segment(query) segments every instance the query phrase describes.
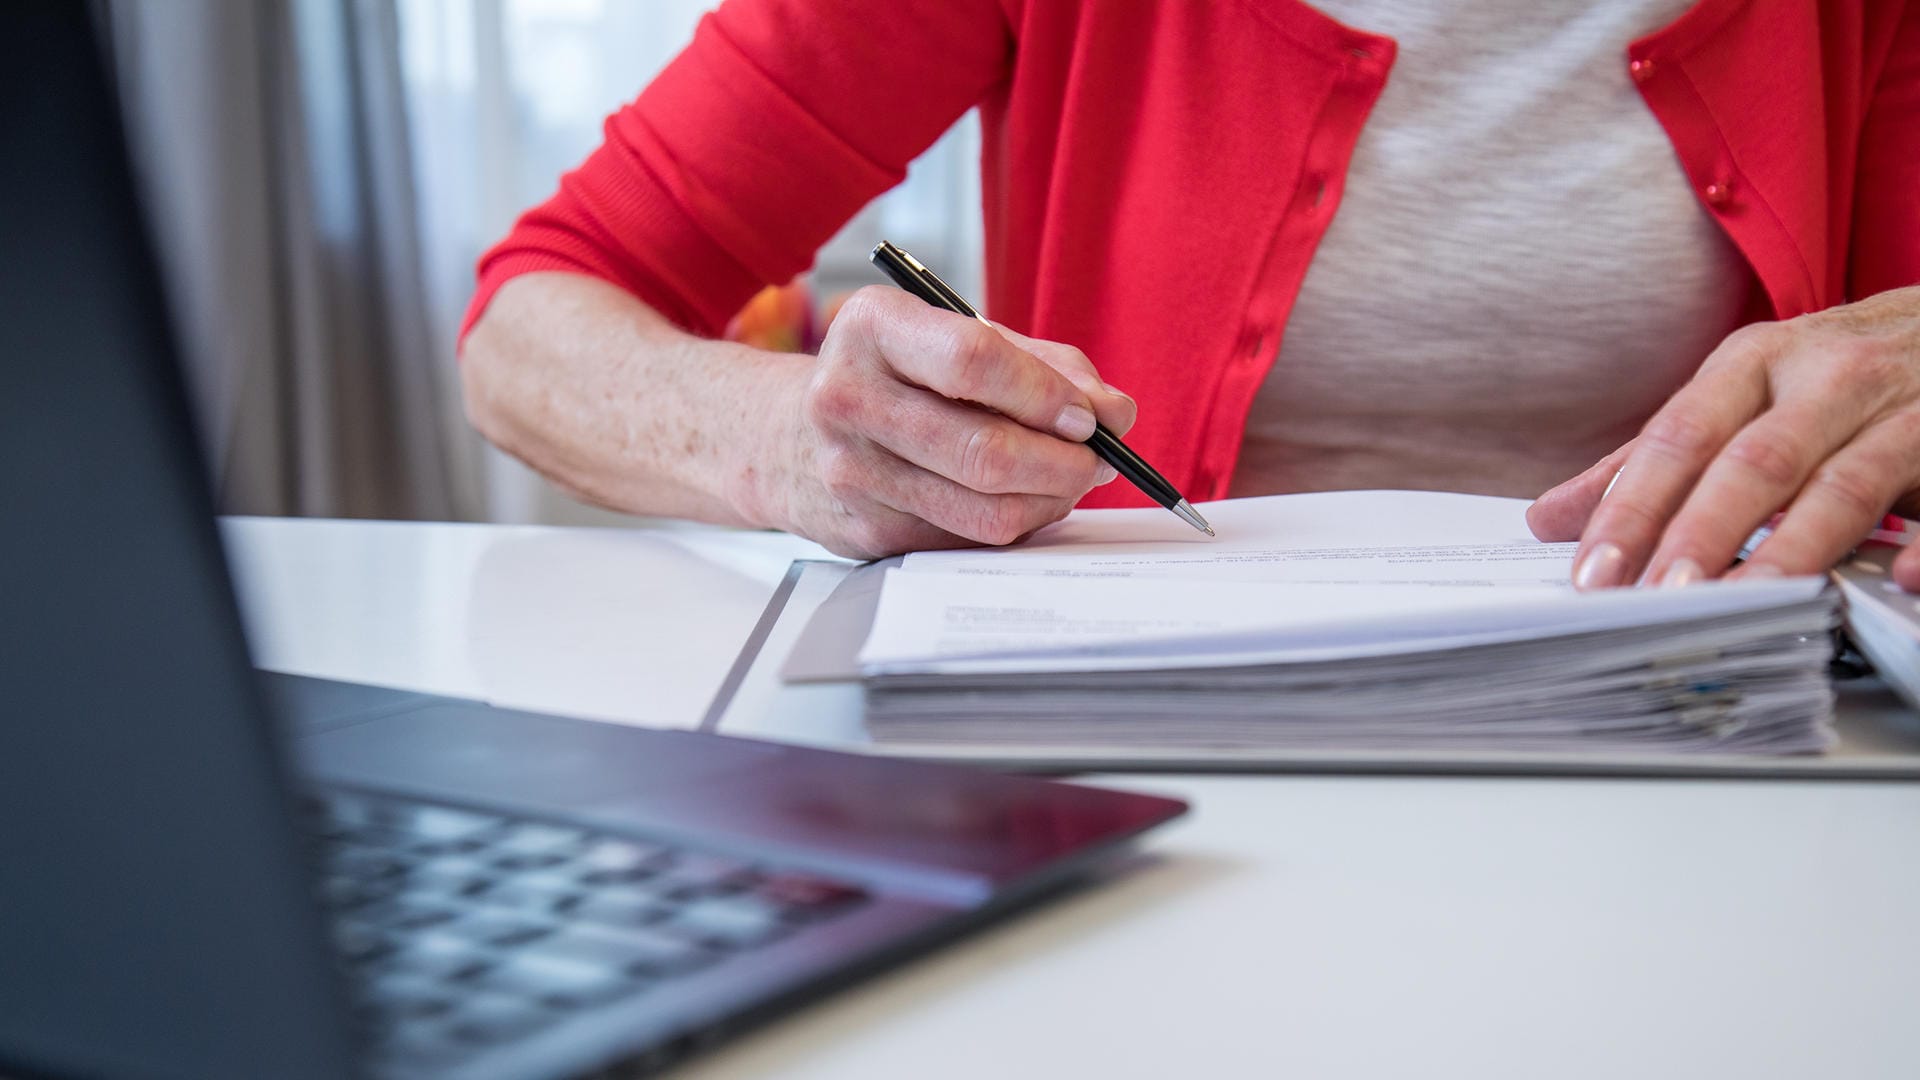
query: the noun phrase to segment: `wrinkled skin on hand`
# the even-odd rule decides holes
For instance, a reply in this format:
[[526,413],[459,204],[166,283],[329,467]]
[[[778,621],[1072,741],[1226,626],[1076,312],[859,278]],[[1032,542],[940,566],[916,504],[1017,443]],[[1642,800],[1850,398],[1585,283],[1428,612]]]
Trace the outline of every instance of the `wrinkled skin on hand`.
[[[1673,585],[1713,577],[1746,578],[1823,572],[1867,535],[1887,512],[1920,517],[1920,287],[1910,287],[1782,322],[1752,324],[1731,334],[1635,438],[1585,472],[1542,495],[1528,511],[1529,524],[1541,540],[1580,540],[1573,578],[1581,589],[1645,583]],[[1920,545],[1897,558],[1893,576],[1906,591],[1920,591]],[[1778,512],[1783,516],[1771,535],[1742,566],[1729,570],[1744,539]]]
[[789,528],[843,555],[868,559],[913,550],[1010,543],[1062,517],[1094,486],[1114,480],[1114,471],[1083,445],[1098,420],[1118,435],[1131,427],[1137,414],[1133,400],[1103,383],[1084,354],[1069,345],[1037,340],[929,306],[897,289],[875,286],[859,291],[840,309],[822,346],[814,374],[796,406],[781,521]]

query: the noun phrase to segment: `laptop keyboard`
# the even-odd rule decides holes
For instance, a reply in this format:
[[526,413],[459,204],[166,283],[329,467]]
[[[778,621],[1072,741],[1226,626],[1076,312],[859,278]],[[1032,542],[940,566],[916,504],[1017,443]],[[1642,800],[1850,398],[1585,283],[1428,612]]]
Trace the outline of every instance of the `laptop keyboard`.
[[384,1059],[405,1064],[445,1063],[533,1033],[574,1013],[630,999],[847,912],[867,899],[860,886],[811,873],[779,868],[686,846],[386,797],[328,794],[309,799],[309,820],[320,846],[325,900],[334,913],[335,942],[357,988],[358,1012]]

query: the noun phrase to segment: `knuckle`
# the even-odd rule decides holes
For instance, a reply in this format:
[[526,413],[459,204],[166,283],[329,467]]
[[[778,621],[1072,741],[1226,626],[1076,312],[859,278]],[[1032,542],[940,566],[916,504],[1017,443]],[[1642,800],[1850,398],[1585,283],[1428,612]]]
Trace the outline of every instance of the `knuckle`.
[[978,523],[978,533],[976,538],[986,543],[997,546],[1013,543],[1028,531],[1031,525],[1019,499],[1010,497],[1002,497],[989,500]]
[[1889,500],[1882,497],[1879,484],[1865,470],[1853,465],[1841,463],[1828,463],[1814,477],[1810,486],[1819,492],[1824,499],[1841,507],[1843,512],[1862,519],[1878,517]]
[[970,433],[962,454],[959,481],[966,486],[980,492],[999,493],[1008,490],[1017,466],[1017,458],[1005,429],[995,424],[981,424]]
[[1714,352],[1705,366],[1720,367],[1749,364],[1775,349],[1783,336],[1793,333],[1785,324],[1774,322],[1757,322],[1747,324],[1735,329],[1723,339],[1721,346]]
[[835,322],[845,319],[850,327],[859,327],[870,325],[891,298],[884,287],[870,284],[857,290],[844,301],[837,314]]
[[1726,451],[1726,457],[1773,488],[1790,489],[1798,483],[1804,473],[1806,452],[1798,440],[1784,433],[1775,431],[1751,434],[1736,440]]
[[1662,410],[1649,420],[1639,438],[1639,446],[1672,456],[1690,459],[1702,457],[1717,448],[1719,434],[1707,420],[1688,409],[1671,408]]
[[1051,343],[1046,360],[1055,368],[1064,372],[1081,372],[1098,377],[1094,366],[1084,351],[1073,345],[1062,343]]
[[850,426],[859,414],[862,406],[862,396],[855,381],[836,368],[831,366],[823,368],[808,385],[804,404],[807,415],[818,426],[840,428]]
[[1689,507],[1667,522],[1655,544],[1648,564],[1658,566],[1673,558],[1687,556],[1707,565],[1707,570],[1724,569],[1731,560],[1739,543],[1752,532],[1752,528],[1740,529],[1727,516]]
[[1920,462],[1920,408],[1906,408],[1890,416],[1883,422],[1889,430],[1889,435],[1898,448],[1898,452],[1911,462]]
[[868,518],[855,520],[849,527],[846,536],[847,546],[852,550],[840,552],[862,558],[882,557],[896,553],[899,549],[899,541],[892,527]]
[[1831,369],[1833,377],[1840,385],[1851,388],[1879,389],[1894,384],[1902,374],[1900,360],[1875,342],[1856,338],[1835,344],[1830,350],[1832,354]]
[[1659,536],[1666,523],[1666,517],[1653,508],[1631,498],[1616,496],[1603,501],[1591,532],[1642,541]]
[[1791,332],[1783,323],[1770,321],[1763,321],[1746,324],[1736,329],[1725,338],[1725,342],[1733,352],[1750,352],[1767,347],[1778,341],[1780,335]]
[[1030,527],[1030,531],[1041,526],[1052,524],[1065,519],[1074,508],[1077,502],[1077,498],[1062,498],[1049,503],[1043,520],[1036,522]]
[[993,385],[997,366],[1001,359],[998,347],[1000,340],[997,333],[975,322],[968,321],[954,326],[945,345],[952,388],[962,396],[975,400],[987,395]]
[[823,486],[834,498],[843,500],[865,493],[865,471],[854,452],[849,448],[841,446],[829,446],[820,451],[817,460],[818,475]]
[[868,558],[885,557],[923,546],[923,540],[931,530],[921,519],[910,512],[899,512],[870,506],[849,518],[845,533]]

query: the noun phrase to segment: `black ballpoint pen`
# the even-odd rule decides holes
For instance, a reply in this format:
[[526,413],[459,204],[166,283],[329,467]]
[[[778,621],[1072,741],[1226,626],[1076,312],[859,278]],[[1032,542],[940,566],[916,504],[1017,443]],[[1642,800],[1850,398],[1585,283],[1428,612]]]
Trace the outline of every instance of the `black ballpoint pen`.
[[[1085,444],[1127,480],[1159,504],[1210,537],[1217,534],[1176,488],[1103,425],[1098,425]],[[871,251],[870,260],[898,286],[931,305],[986,323],[986,319],[936,275],[906,252],[883,240]]]

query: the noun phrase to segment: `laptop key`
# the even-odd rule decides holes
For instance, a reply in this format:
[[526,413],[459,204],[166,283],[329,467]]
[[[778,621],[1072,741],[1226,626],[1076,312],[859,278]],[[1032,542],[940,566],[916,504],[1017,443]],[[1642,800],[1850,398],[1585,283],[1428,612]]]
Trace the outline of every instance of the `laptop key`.
[[473,981],[475,985],[504,993],[537,1001],[550,1008],[565,1009],[599,1005],[635,993],[647,985],[647,981],[623,970],[594,963],[585,963],[536,950],[519,950]]
[[429,899],[419,899],[403,895],[388,903],[367,909],[362,916],[389,931],[417,931],[452,922],[460,917],[460,909]]
[[502,947],[522,945],[553,933],[555,928],[551,922],[532,920],[507,911],[479,909],[465,914],[442,928],[446,933],[481,944]]
[[505,877],[472,894],[473,902],[491,906],[518,909],[530,914],[542,914],[554,912],[576,897],[577,885],[571,877],[550,872],[534,872]]
[[430,979],[461,979],[475,977],[491,966],[496,955],[464,938],[436,931],[408,935],[397,951],[385,959],[384,966],[395,971],[402,971]]
[[382,958],[395,951],[396,947],[390,935],[381,927],[357,919],[337,921],[332,928],[332,936],[335,952],[341,959],[352,965],[363,965]]
[[450,853],[427,858],[414,865],[407,878],[408,890],[457,894],[485,882],[495,871],[489,862],[464,854]]
[[654,876],[658,872],[649,866],[636,866],[620,869],[601,869],[589,870],[581,874],[578,880],[581,885],[591,887],[628,884],[642,882]]
[[416,972],[401,970],[389,970],[373,978],[367,986],[363,996],[380,1014],[402,1021],[444,1015],[457,1008],[456,993],[439,980],[426,977]]
[[438,806],[419,805],[412,807],[405,823],[406,830],[421,841],[453,841],[471,838],[498,830],[507,823],[503,819],[490,815]]
[[493,1044],[515,1039],[552,1022],[553,1014],[530,1000],[499,994],[471,994],[462,1000],[459,1010],[447,1023],[447,1031],[457,1039],[477,1044]]
[[672,908],[651,895],[622,893],[607,890],[586,894],[566,912],[572,918],[615,926],[643,926],[660,921],[672,914]]
[[517,852],[500,855],[491,861],[491,867],[498,872],[514,873],[546,869],[563,865],[569,861],[570,856],[564,853],[548,851],[549,852]]
[[745,888],[755,877],[755,869],[752,864],[728,857],[696,852],[681,852],[649,882],[649,886],[671,896],[689,897],[703,895],[716,895]]
[[549,853],[573,855],[588,841],[588,834],[582,830],[569,827],[527,823],[509,825],[506,832],[493,841],[492,848],[502,853],[515,854]]
[[640,928],[614,929],[574,924],[522,950],[528,955],[553,960],[614,968],[636,974],[660,976],[682,974],[707,966],[720,958],[720,954],[688,939]]
[[692,901],[659,926],[661,930],[695,939],[717,947],[743,948],[767,943],[792,931],[792,925],[784,920],[778,907],[753,896],[728,896]]
[[662,846],[624,838],[602,838],[594,841],[579,855],[578,863],[586,873],[630,873],[635,875],[630,880],[636,880],[651,868],[661,865],[671,857],[671,852]]

